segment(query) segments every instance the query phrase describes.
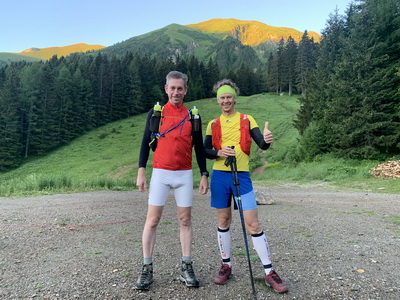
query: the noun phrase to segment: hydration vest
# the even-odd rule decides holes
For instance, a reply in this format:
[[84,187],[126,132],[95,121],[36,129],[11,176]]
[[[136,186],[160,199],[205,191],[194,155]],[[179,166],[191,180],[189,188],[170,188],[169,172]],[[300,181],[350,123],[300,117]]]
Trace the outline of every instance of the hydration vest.
[[[162,112],[164,107],[161,107],[158,102],[153,109],[153,113],[150,120],[151,141],[149,145],[153,152],[154,152],[157,146],[157,139],[161,136],[167,134],[168,132],[177,128],[180,123],[177,126],[173,127],[162,133],[159,132],[160,130],[161,119],[163,118]],[[192,126],[192,137],[197,139],[200,132],[200,117],[198,113],[198,110],[195,105],[194,108],[189,110],[187,115],[190,119]],[[186,118],[186,117],[181,121],[182,123]]]
[[[250,152],[252,140],[250,132],[250,122],[246,114],[240,114],[240,148],[245,154],[250,155]],[[222,136],[222,132],[220,119],[219,117],[213,120],[215,121],[211,124],[212,134],[212,143],[213,147],[217,150],[221,149]]]

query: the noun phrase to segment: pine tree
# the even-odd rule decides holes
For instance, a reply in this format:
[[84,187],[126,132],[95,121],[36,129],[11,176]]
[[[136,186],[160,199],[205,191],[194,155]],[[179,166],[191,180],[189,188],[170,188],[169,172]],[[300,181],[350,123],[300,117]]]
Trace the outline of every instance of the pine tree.
[[73,106],[74,108],[73,97],[73,90],[72,75],[69,70],[68,67],[62,64],[59,69],[58,74],[55,78],[55,86],[57,106],[57,114],[59,118],[58,129],[58,141],[59,145],[63,145],[69,142],[74,138],[78,136],[77,130],[74,123],[74,113]]
[[307,31],[305,31],[299,44],[298,48],[298,52],[296,64],[297,82],[297,86],[302,95],[306,95],[307,86],[311,83],[307,80],[310,72],[314,72],[316,61],[316,56],[317,46],[312,38],[309,37]]
[[24,157],[27,158],[29,153],[36,147],[38,147],[39,140],[38,139],[39,127],[38,118],[39,120],[40,102],[40,82],[43,80],[42,75],[42,67],[40,63],[35,63],[22,69],[20,73],[20,81],[21,85],[20,90],[20,109],[22,120],[22,130],[23,134],[22,139],[22,143],[24,146]]
[[213,92],[213,88],[214,84],[220,80],[220,71],[217,63],[211,58],[207,61],[207,65],[204,70],[204,73],[202,77],[204,81],[205,97],[206,98],[210,98],[215,96]]
[[131,60],[128,71],[129,79],[128,99],[128,106],[132,115],[138,114],[138,113],[142,112],[141,103],[143,96],[142,98],[141,81],[139,71],[139,65],[134,61],[136,60]]
[[5,170],[11,168],[16,167],[20,164],[22,151],[23,147],[21,143],[22,134],[21,123],[21,115],[19,109],[19,75],[18,64],[13,64],[7,68],[7,76],[0,94],[0,170]]
[[58,66],[54,61],[50,60],[44,64],[42,74],[42,79],[39,86],[40,92],[40,102],[38,106],[38,132],[36,137],[37,139],[34,149],[37,154],[41,155],[58,146],[59,120],[57,105],[55,87],[54,83],[55,73]]
[[88,124],[86,122],[87,120],[85,114],[85,109],[87,105],[90,87],[89,81],[83,78],[82,73],[78,65],[78,67],[72,75],[71,85],[72,87],[72,99],[73,103],[71,121],[74,127],[74,132],[76,132],[76,137],[86,132]]
[[296,62],[298,53],[298,48],[296,43],[294,39],[290,36],[287,41],[284,51],[283,56],[282,67],[284,71],[284,76],[283,81],[285,81],[285,85],[287,89],[289,96],[291,96],[294,88],[297,75],[296,72]]
[[95,115],[94,119],[92,119],[95,128],[96,127],[103,125],[109,122],[110,101],[110,81],[108,77],[109,73],[109,66],[107,57],[105,57],[100,53],[98,53],[92,62],[89,69],[90,71],[90,77],[89,79],[92,84],[93,97],[92,104],[92,108],[94,109]]
[[110,121],[115,121],[122,118],[126,117],[126,109],[127,109],[125,100],[126,98],[125,92],[127,88],[125,80],[125,76],[126,72],[124,66],[119,58],[114,56],[110,59],[109,68],[110,88],[109,111],[109,115]]
[[267,81],[268,90],[277,93],[279,92],[279,65],[278,56],[271,53],[268,60]]
[[326,23],[326,27],[322,32],[322,38],[319,47],[319,53],[316,64],[315,77],[309,80],[309,88],[307,94],[299,98],[301,105],[297,115],[297,120],[293,123],[302,135],[311,122],[318,123],[327,123],[327,128],[325,134],[319,138],[321,144],[325,143],[321,141],[326,141],[328,128],[330,128],[329,121],[323,121],[326,111],[335,90],[335,82],[331,79],[334,72],[335,65],[340,57],[340,52],[343,45],[345,22],[343,17],[339,15],[337,9],[333,15],[332,13]]
[[[141,86],[142,98],[139,105],[141,111],[144,112],[149,110],[156,102],[165,103],[164,98],[163,88],[165,83],[165,80],[162,86],[159,85],[156,74],[156,60],[149,57],[137,57],[136,63],[138,67]],[[161,75],[165,78],[166,74]]]

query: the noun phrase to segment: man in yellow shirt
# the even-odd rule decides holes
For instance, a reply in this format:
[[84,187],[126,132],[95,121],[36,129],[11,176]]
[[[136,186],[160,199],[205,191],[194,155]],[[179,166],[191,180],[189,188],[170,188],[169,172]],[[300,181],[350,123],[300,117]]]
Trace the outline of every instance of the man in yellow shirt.
[[[251,235],[254,247],[263,265],[265,273],[265,283],[279,293],[284,293],[288,291],[287,285],[273,269],[267,239],[259,223],[256,200],[249,171],[249,157],[252,140],[262,149],[267,150],[273,141],[272,134],[268,127],[267,121],[262,134],[254,118],[249,115],[239,113],[235,110],[236,98],[239,94],[239,89],[234,82],[226,78],[216,84],[214,88],[222,114],[217,118],[208,123],[204,144],[207,158],[215,159],[212,174],[210,187],[211,193],[211,206],[217,209],[218,227],[217,237],[222,261],[222,265],[219,272],[215,275],[214,280],[215,284],[225,284],[231,275],[232,269],[230,257],[230,248],[231,244],[230,227],[232,219],[231,200],[236,197],[241,198],[245,226]],[[236,191],[232,177],[230,166],[225,164],[226,159],[235,155],[241,195],[236,195]]]

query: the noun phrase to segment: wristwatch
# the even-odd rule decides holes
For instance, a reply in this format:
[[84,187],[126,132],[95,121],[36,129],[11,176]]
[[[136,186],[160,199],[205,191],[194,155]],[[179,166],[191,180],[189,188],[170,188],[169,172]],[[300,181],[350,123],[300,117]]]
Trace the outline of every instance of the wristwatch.
[[209,172],[207,171],[203,172],[200,174],[203,176],[209,177]]

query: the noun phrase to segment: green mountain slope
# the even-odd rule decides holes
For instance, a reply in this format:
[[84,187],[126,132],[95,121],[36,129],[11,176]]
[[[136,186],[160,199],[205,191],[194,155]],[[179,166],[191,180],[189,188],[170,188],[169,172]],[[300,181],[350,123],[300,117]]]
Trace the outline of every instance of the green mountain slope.
[[[148,55],[175,59],[178,57],[187,57],[193,55],[201,61],[205,62],[210,58],[217,59],[220,69],[228,72],[232,69],[239,68],[242,63],[251,68],[259,68],[262,59],[265,57],[265,49],[257,52],[250,46],[245,46],[238,40],[223,34],[209,33],[204,33],[199,30],[176,24],[172,24],[160,29],[147,34],[132,38],[99,51],[105,54],[122,55],[128,52],[137,53],[141,55]],[[270,49],[276,46],[275,43],[265,47]]]
[[194,55],[200,59],[204,59],[210,56],[212,52],[212,48],[222,39],[217,35],[204,33],[199,30],[176,24],[172,24],[165,27],[127,40],[101,50],[102,53],[120,55],[129,52],[138,53],[144,55],[156,55],[163,57],[172,57]]
[[13,53],[0,52],[0,67],[8,64],[12,62],[24,61],[31,62],[39,61],[41,60],[37,58],[24,55]]
[[[19,168],[6,172],[0,172],[0,197],[56,193],[65,193],[81,191],[110,189],[117,190],[130,190],[135,188],[139,151],[145,121],[146,113],[105,125],[90,132],[78,138],[69,144],[41,157],[30,158]],[[248,97],[238,97],[236,109],[241,112],[247,113],[253,116],[262,129],[265,121],[269,121],[271,130],[274,136],[274,143],[268,151],[260,151],[253,143],[250,165],[252,170],[263,166],[264,161],[269,162],[259,174],[252,174],[256,185],[265,185],[286,183],[318,181],[326,184],[330,182],[352,188],[367,189],[371,191],[400,192],[400,186],[395,184],[395,180],[384,180],[368,177],[368,171],[378,163],[371,161],[345,161],[328,157],[319,157],[317,161],[292,165],[291,158],[295,153],[298,140],[298,133],[293,126],[293,120],[300,105],[295,97],[281,96],[274,94],[261,94]],[[214,99],[205,99],[187,103],[188,109],[196,105],[202,116],[204,133],[208,122],[220,114],[220,110]],[[198,184],[200,177],[199,172],[194,159],[194,183]],[[149,181],[151,170],[151,163],[148,163],[146,172]],[[212,161],[208,159],[208,169],[212,169]]]
[[[260,61],[266,61],[269,54],[277,49],[277,44],[283,37],[286,41],[290,35],[297,41],[300,41],[304,33],[291,28],[281,27],[275,27],[256,21],[244,21],[233,19],[214,19],[208,21],[195,24],[186,25],[172,24],[165,27],[140,36],[134,37],[101,50],[102,53],[108,54],[123,55],[128,52],[137,53],[143,55],[158,56],[168,58],[175,58],[179,56],[188,56],[193,55],[203,61],[219,56],[222,44],[224,47],[233,45],[233,43],[223,43],[228,38],[232,38],[236,40],[243,46],[250,46],[254,51],[256,60],[250,63],[249,67],[253,67],[259,65]],[[319,41],[320,37],[318,33],[312,32],[308,32],[309,36],[314,38],[315,41]],[[239,52],[235,44],[234,47],[228,47],[224,52]]]

